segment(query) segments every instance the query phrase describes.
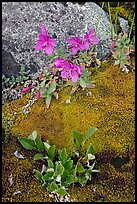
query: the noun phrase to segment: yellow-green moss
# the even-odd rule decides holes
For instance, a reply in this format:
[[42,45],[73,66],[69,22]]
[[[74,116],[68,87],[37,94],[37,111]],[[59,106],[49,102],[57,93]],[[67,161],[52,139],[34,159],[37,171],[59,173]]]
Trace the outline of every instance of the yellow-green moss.
[[[53,99],[49,109],[46,109],[46,104],[42,98],[33,105],[30,112],[26,118],[21,111],[21,107],[27,104],[26,96],[21,99],[8,103],[3,106],[3,113],[7,112],[11,115],[14,111],[18,112],[15,118],[10,131],[16,141],[16,136],[28,137],[35,129],[44,140],[48,139],[53,144],[60,148],[66,147],[67,151],[71,154],[72,150],[72,140],[71,131],[74,130],[79,131],[84,135],[87,129],[91,127],[97,127],[98,131],[85,143],[85,150],[91,141],[94,146],[97,160],[100,163],[98,167],[101,171],[101,174],[107,162],[114,171],[114,172],[109,168],[104,171],[108,171],[109,177],[105,180],[101,179],[99,183],[88,186],[82,189],[77,188],[73,191],[70,187],[70,192],[72,191],[72,197],[76,197],[81,201],[85,199],[89,201],[98,199],[96,194],[92,197],[93,187],[97,185],[98,191],[96,191],[106,195],[108,201],[130,201],[134,195],[134,182],[129,182],[134,180],[134,166],[135,136],[135,85],[134,72],[126,74],[121,71],[118,66],[109,65],[110,63],[104,62],[98,73],[92,77],[96,82],[96,88],[92,90],[92,96],[86,96],[86,91],[76,92],[70,104],[65,103],[69,96],[70,88],[63,90],[59,95],[59,100]],[[121,167],[121,174],[110,162],[113,157],[125,157],[128,155],[129,159],[128,162]],[[121,184],[117,190],[114,185],[118,186],[117,181],[121,178],[122,185]],[[86,196],[79,197],[78,192],[79,191],[80,195],[84,192],[88,191]],[[23,151],[28,152],[27,150],[23,150],[17,141],[16,145]],[[31,165],[28,170],[26,168],[25,175],[31,169]],[[36,198],[40,199],[39,192]],[[31,158],[25,162],[30,162]],[[124,185],[124,190],[121,186]],[[107,187],[103,188],[105,184]],[[5,152],[11,149],[3,151]],[[26,185],[32,185],[27,183]],[[20,200],[20,195],[18,195]],[[6,122],[6,115],[5,120]]]

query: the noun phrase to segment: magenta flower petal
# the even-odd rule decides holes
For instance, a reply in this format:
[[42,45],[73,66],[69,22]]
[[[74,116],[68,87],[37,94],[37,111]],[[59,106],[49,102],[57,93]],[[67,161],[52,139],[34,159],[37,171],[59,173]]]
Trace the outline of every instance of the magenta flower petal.
[[62,70],[61,75],[62,78],[68,78],[69,76],[69,71],[67,69],[63,69],[65,70]]
[[31,88],[32,87],[27,87],[23,89],[22,88],[21,92],[24,93],[30,90]]
[[40,96],[40,91],[38,91],[36,95],[36,99],[39,100]]
[[54,60],[54,66],[57,68],[62,68],[63,67],[65,62],[66,62],[66,60],[62,58],[58,58]]
[[46,53],[46,54],[51,55],[52,55],[53,49],[54,48],[50,45],[48,45],[44,48]]
[[77,54],[78,50],[78,48],[77,47],[73,47],[72,49],[72,53],[75,54]]
[[95,33],[95,29],[90,29],[88,33],[88,34],[91,38]]
[[91,43],[94,44],[98,44],[99,43],[99,39],[95,36],[93,36],[91,40]]
[[45,27],[43,26],[45,25],[40,24],[40,28],[42,29],[42,33],[43,35],[47,35],[47,32]]
[[48,42],[49,42],[50,45],[54,47],[54,46],[56,42],[54,39],[50,38]]
[[78,75],[77,71],[72,71],[71,76],[73,82],[76,82],[78,79]]

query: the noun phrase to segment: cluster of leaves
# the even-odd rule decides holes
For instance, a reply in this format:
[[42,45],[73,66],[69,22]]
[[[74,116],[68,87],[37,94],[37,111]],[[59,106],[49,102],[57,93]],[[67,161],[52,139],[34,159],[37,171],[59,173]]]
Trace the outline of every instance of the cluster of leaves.
[[135,52],[135,46],[130,44],[130,39],[128,38],[128,34],[124,33],[125,34],[119,34],[119,35],[114,37],[114,39],[112,43],[112,56],[114,57],[115,61],[114,65],[120,65],[120,69],[121,67],[122,71],[124,71],[128,73],[129,69],[130,67],[131,69],[131,62],[130,64],[131,59],[130,54]]
[[39,153],[35,154],[34,156],[34,160],[37,160],[46,161],[46,165],[43,164],[41,172],[40,170],[34,169],[36,178],[41,182],[41,186],[49,191],[58,195],[63,196],[67,194],[67,188],[73,184],[74,186],[74,183],[78,183],[82,186],[86,185],[88,180],[91,181],[92,179],[92,172],[99,172],[98,170],[94,170],[95,162],[94,148],[92,144],[90,144],[85,154],[82,153],[82,149],[85,142],[97,129],[98,128],[91,128],[86,132],[84,140],[81,133],[76,131],[72,131],[72,135],[74,147],[74,157],[70,157],[67,153],[66,149],[64,148],[57,151],[55,145],[50,145],[49,141],[47,140],[46,142],[42,142],[41,137],[37,134],[36,130],[30,135],[26,138],[18,138],[22,146],[26,149],[30,150],[34,149],[38,149]]
[[26,81],[30,78],[29,77],[30,70],[27,70],[26,72],[25,67],[22,63],[19,74],[17,77],[11,76],[10,78],[6,77],[3,73],[2,78],[2,85],[6,85],[7,87],[7,85],[14,86],[18,84],[18,86],[23,85],[25,81]]

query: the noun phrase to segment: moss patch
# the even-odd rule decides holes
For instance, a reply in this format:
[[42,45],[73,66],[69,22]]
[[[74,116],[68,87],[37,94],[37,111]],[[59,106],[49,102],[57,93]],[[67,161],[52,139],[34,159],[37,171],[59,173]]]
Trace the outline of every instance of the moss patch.
[[[49,109],[46,109],[46,105],[43,99],[41,99],[32,106],[30,114],[26,117],[21,111],[21,107],[27,104],[27,101],[30,96],[26,96],[21,99],[8,103],[3,106],[4,120],[8,120],[8,116],[5,113],[12,115],[16,110],[17,114],[14,119],[10,130],[12,137],[13,143],[4,145],[3,152],[7,156],[4,156],[3,169],[4,169],[3,174],[6,172],[9,176],[14,166],[15,170],[15,176],[19,174],[19,171],[27,177],[28,173],[32,180],[26,179],[23,181],[28,183],[21,184],[32,193],[33,181],[37,187],[38,183],[35,179],[32,171],[34,163],[31,164],[31,154],[27,153],[28,151],[24,150],[16,140],[16,136],[27,137],[35,130],[36,130],[43,140],[48,139],[51,144],[55,144],[59,148],[65,147],[70,154],[72,153],[72,142],[71,131],[74,130],[79,131],[84,135],[87,129],[91,127],[97,127],[99,130],[86,142],[84,151],[88,147],[90,142],[94,145],[98,166],[97,166],[100,170],[100,179],[83,188],[70,188],[70,193],[73,198],[76,197],[80,201],[96,201],[104,199],[106,201],[130,201],[134,199],[134,175],[135,125],[135,81],[133,72],[126,74],[121,71],[117,66],[108,65],[107,62],[103,62],[102,66],[97,74],[92,77],[96,82],[96,88],[92,90],[92,96],[87,96],[85,91],[76,93],[70,104],[65,103],[69,96],[70,89],[69,88],[62,91],[59,95],[59,100],[53,99]],[[16,162],[13,153],[15,152],[17,147],[26,155],[27,159],[22,161],[20,168]],[[3,183],[5,190],[3,194],[4,199],[13,197],[11,192],[12,186],[9,188],[5,181],[6,177],[3,175]],[[30,196],[29,202],[31,198],[35,203],[34,199],[41,201],[43,193],[38,190],[34,196]],[[128,158],[119,168],[114,164],[115,158]],[[22,201],[25,197],[25,193],[23,199],[21,195],[17,195],[14,201]],[[50,197],[44,197],[47,202]],[[15,148],[10,150],[11,144]],[[97,190],[93,193],[95,186]],[[8,159],[12,155],[12,159]],[[118,182],[120,179],[120,185]]]

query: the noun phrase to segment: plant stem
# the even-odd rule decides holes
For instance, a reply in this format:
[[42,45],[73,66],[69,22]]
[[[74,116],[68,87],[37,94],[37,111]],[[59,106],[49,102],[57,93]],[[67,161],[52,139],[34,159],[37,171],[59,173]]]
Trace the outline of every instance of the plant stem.
[[129,39],[130,39],[131,33],[133,28],[135,16],[135,12],[133,18],[133,19],[130,29],[129,35]]
[[112,36],[114,37],[115,34],[114,29],[112,22],[111,15],[110,7],[110,3],[108,1],[108,9],[110,20],[111,28]]
[[[99,15],[98,21],[96,25],[96,29],[95,34],[97,33],[98,27],[98,26],[100,22],[101,15]],[[103,10],[104,4],[106,2],[102,2],[102,5],[101,7]]]

